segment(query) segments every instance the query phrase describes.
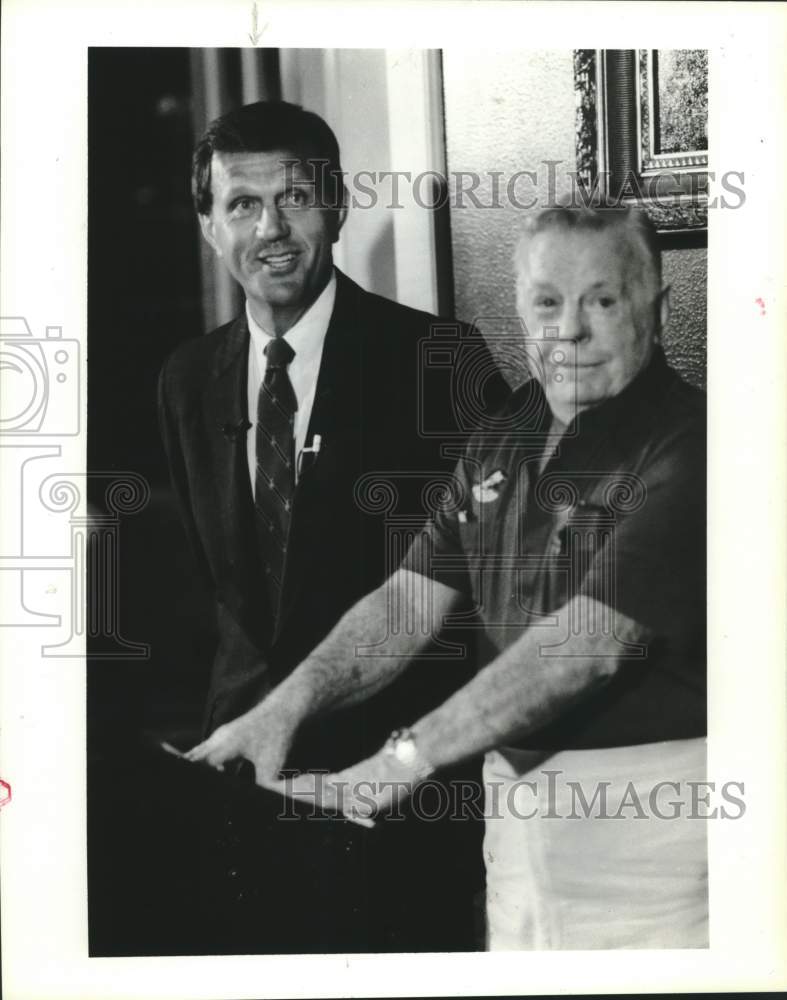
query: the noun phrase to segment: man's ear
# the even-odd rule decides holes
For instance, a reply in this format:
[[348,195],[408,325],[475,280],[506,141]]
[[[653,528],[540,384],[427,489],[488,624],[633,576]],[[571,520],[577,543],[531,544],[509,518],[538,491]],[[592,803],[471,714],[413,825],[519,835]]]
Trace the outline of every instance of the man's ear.
[[222,252],[215,238],[213,222],[211,215],[198,214],[199,222],[203,236],[219,258],[222,258]]

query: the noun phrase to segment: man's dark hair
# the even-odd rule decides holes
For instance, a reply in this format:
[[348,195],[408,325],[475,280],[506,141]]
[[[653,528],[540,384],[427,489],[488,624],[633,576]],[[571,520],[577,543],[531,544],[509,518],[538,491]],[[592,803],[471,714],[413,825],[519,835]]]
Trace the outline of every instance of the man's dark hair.
[[341,208],[344,192],[338,142],[332,130],[320,116],[297,105],[282,101],[261,101],[232,110],[211,122],[196,146],[192,161],[192,193],[197,213],[208,215],[212,207],[211,162],[214,153],[270,152],[279,150],[292,153],[293,157],[312,164],[313,176],[324,201],[331,207]]

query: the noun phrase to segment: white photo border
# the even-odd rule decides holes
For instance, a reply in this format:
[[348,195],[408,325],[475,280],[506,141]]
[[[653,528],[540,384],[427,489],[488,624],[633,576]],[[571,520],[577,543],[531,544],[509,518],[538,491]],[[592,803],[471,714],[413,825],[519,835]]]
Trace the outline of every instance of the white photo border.
[[[140,0],[131,7],[106,2],[58,3],[54,0],[7,0],[4,6],[2,85],[2,315],[25,317],[35,338],[52,326],[79,343],[82,386],[86,377],[87,50],[89,46],[247,46],[255,15],[263,44],[279,47],[427,47],[500,48],[707,48],[710,52],[710,161],[718,171],[743,171],[746,202],[738,211],[709,212],[709,679],[709,778],[745,781],[746,815],[736,823],[708,823],[711,870],[711,947],[706,951],[416,955],[88,959],[85,833],[85,672],[81,659],[42,657],[36,628],[2,629],[0,775],[14,790],[1,812],[3,975],[7,997],[22,998],[281,997],[765,990],[787,986],[785,895],[785,578],[785,215],[781,193],[787,87],[782,51],[787,9],[767,4],[547,3],[331,3]],[[84,434],[57,440],[66,472],[84,470]],[[84,428],[84,392],[78,408]]]

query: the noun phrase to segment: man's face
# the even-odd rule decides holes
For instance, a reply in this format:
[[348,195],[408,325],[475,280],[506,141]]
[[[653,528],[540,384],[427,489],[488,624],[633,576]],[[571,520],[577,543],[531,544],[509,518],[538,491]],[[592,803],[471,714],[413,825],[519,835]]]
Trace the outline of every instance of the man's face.
[[652,355],[658,328],[654,297],[638,276],[639,248],[632,246],[626,233],[614,228],[598,232],[554,229],[536,235],[531,240],[523,272],[518,277],[518,307],[530,336],[555,341],[554,346],[544,344],[545,391],[553,413],[568,420],[575,412],[599,404],[619,394],[647,365]]
[[[282,334],[293,325],[315,300],[329,280],[332,268],[332,248],[344,220],[345,211],[328,208],[321,203],[319,187],[320,169],[312,170],[308,163],[291,164],[298,157],[286,151],[214,153],[211,166],[213,205],[209,216],[199,216],[203,234],[244,290],[256,321],[270,333]],[[315,172],[318,184],[315,194]]]

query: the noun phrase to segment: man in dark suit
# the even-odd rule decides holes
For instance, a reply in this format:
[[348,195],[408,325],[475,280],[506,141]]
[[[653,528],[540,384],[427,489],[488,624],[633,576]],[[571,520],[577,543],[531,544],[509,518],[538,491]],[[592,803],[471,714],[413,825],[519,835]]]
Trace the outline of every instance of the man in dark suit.
[[[434,333],[436,318],[368,293],[334,268],[331,254],[347,213],[338,146],[330,127],[316,115],[286,102],[261,102],[233,111],[212,123],[195,150],[192,186],[203,235],[246,293],[245,310],[233,322],[181,346],[166,363],[160,377],[160,421],[181,514],[204,576],[215,595],[219,638],[204,721],[205,736],[259,702],[324,638],[343,613],[393,571],[400,553],[388,551],[385,519],[364,490],[374,476],[384,476],[393,504],[387,511],[414,519],[427,513],[421,500],[426,484],[450,471],[453,461],[430,431],[443,427],[453,437],[472,430],[455,383],[422,364],[424,345]],[[387,727],[404,724],[463,682],[455,659],[420,672],[415,684],[389,695],[378,705],[306,733],[292,761],[303,766],[335,769],[376,744]],[[479,335],[456,325],[445,345],[460,356],[485,406],[495,406],[508,390]],[[392,941],[431,949],[446,938],[419,939],[417,935]],[[434,929],[441,923],[433,912],[428,919]]]

